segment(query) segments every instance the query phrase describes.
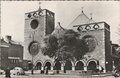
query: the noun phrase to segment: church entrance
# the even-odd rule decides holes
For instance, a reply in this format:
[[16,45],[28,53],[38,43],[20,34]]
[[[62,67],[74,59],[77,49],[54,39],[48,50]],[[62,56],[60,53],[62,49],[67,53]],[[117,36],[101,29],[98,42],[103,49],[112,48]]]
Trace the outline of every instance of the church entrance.
[[42,65],[39,61],[36,65],[36,69],[39,70],[41,70],[41,67]]
[[54,69],[55,70],[61,70],[61,64],[58,60],[55,64]]
[[95,61],[90,61],[87,68],[89,69],[87,70],[95,70],[97,67],[97,65]]
[[72,63],[70,61],[66,61],[65,66],[65,70],[72,70]]
[[50,62],[46,62],[45,67],[47,66],[48,70],[51,70],[51,63]]
[[79,63],[78,61],[75,67],[75,70],[84,70],[84,66],[83,62],[79,61]]

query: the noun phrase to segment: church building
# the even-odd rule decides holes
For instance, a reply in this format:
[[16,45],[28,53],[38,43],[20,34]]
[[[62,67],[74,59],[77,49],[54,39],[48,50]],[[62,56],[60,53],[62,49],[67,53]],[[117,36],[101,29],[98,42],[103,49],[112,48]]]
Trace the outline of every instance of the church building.
[[64,29],[60,24],[55,28],[55,13],[48,10],[39,8],[38,10],[26,13],[25,14],[25,25],[24,36],[25,40],[24,47],[24,59],[31,60],[36,70],[43,70],[45,66],[48,66],[49,70],[54,70],[54,66],[59,65],[61,66],[60,70],[64,70],[64,69],[73,71],[78,70],[82,70],[86,71],[89,70],[93,70],[100,66],[104,68],[104,72],[110,71],[112,70],[112,66],[111,51],[110,31],[110,26],[105,22],[96,22],[92,20],[92,18],[87,17],[85,13],[82,11],[80,15],[74,20],[73,21],[68,27],[68,29],[72,29],[77,32],[81,34],[80,39],[84,39],[89,47],[90,47],[87,53],[88,54],[85,54],[81,60],[77,61],[68,61],[64,64],[63,64],[59,62],[58,63],[57,65],[54,61],[55,60],[48,57],[49,56],[44,56],[41,51],[40,47],[44,45],[43,42],[43,40],[47,35],[52,34],[53,34],[58,31],[60,33],[61,33],[65,30]]

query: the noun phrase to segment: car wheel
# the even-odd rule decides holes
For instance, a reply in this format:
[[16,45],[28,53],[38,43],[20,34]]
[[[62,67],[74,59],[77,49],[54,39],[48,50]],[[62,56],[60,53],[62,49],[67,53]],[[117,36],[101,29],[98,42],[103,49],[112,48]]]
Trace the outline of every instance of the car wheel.
[[20,75],[19,71],[18,73],[17,71],[17,75]]
[[25,75],[25,73],[22,74]]

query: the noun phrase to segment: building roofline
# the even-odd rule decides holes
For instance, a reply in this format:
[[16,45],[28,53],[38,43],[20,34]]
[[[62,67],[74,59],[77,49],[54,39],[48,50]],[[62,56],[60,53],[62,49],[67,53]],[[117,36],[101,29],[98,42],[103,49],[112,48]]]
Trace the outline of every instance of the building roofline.
[[[35,10],[37,11],[33,11],[25,13],[26,14],[27,14],[39,11],[40,10]],[[50,12],[55,13],[47,9],[40,9],[43,10],[41,11],[46,10]]]
[[77,27],[85,25],[95,24],[98,23],[96,24],[103,23],[104,23],[108,25],[106,22],[102,21],[103,22],[98,22],[85,24],[80,25],[76,25],[72,27]]
[[0,43],[0,47],[10,47],[7,45],[1,45]]

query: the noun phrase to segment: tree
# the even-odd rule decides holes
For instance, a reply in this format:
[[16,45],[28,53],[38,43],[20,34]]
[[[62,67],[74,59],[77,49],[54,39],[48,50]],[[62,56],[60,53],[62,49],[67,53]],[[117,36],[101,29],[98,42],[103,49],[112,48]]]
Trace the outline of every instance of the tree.
[[57,61],[63,61],[61,62],[65,61],[64,62],[67,60],[74,60],[76,58],[78,60],[82,58],[85,53],[86,55],[87,49],[87,47],[85,41],[83,39],[79,39],[80,36],[81,35],[76,32],[70,29],[71,30],[65,30],[65,32],[61,35],[63,36],[58,37],[54,35],[50,35],[44,39],[45,47],[42,48],[42,52],[44,55],[48,55],[50,58],[54,58],[56,62]]
[[44,39],[44,43],[45,45],[46,46],[42,47],[42,51],[43,55],[47,55],[51,58],[55,57],[56,55],[56,54],[58,47],[58,41],[57,43],[58,39],[53,35],[50,35]]

